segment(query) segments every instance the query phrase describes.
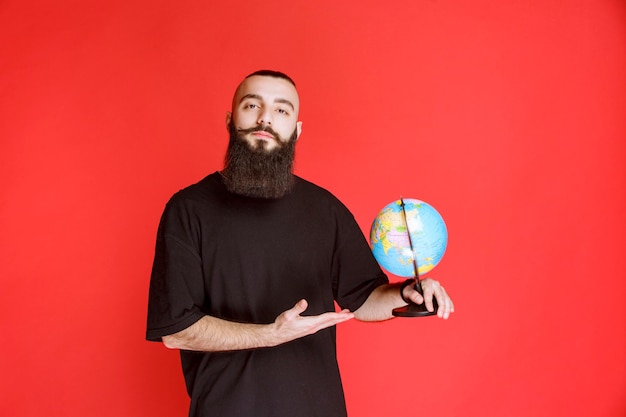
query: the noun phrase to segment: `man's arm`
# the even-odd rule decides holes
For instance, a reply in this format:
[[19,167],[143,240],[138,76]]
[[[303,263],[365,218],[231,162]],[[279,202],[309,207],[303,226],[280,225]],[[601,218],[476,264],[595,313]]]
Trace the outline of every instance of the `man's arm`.
[[[354,312],[355,318],[362,321],[380,321],[389,319],[393,317],[392,313],[392,309],[406,305],[400,294],[401,283],[397,284],[385,284],[378,287],[373,291],[362,306]],[[436,299],[439,306],[437,314],[440,318],[447,319],[454,310],[454,305],[452,301],[445,290],[438,281],[427,278],[421,281],[422,288],[424,293],[423,297],[410,285],[404,287],[403,292],[404,298],[418,304],[424,303],[429,311],[433,311],[433,296]]]
[[205,316],[189,327],[177,333],[162,338],[164,344],[167,348],[200,351],[227,351],[271,347],[312,334],[323,329],[351,319],[355,315],[347,310],[339,312],[330,312],[315,316],[301,316],[308,306],[306,300],[300,300],[294,307],[280,314],[272,324],[254,324],[233,322],[209,316]]

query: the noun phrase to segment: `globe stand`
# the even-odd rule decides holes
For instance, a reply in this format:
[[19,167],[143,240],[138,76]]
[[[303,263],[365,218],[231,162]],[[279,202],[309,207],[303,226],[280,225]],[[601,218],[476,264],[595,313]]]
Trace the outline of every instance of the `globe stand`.
[[[438,305],[434,297],[432,301],[434,308],[432,312],[427,310],[425,303],[419,304],[411,303],[406,306],[397,308],[392,310],[392,315],[398,317],[421,317],[435,315],[438,309]],[[420,283],[418,279],[415,280],[414,289],[417,291],[423,296],[423,291]]]

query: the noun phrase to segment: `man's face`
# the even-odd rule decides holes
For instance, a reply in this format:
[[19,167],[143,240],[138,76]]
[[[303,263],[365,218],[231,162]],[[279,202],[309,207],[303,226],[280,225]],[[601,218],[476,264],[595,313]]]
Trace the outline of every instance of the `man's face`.
[[240,137],[245,140],[252,149],[263,149],[268,152],[275,150],[280,145],[289,141],[295,130],[297,139],[301,132],[301,122],[298,121],[299,99],[296,89],[289,81],[279,78],[267,76],[252,76],[242,82],[235,93],[232,105],[232,112],[227,114],[227,126],[232,121],[233,125],[238,132]]

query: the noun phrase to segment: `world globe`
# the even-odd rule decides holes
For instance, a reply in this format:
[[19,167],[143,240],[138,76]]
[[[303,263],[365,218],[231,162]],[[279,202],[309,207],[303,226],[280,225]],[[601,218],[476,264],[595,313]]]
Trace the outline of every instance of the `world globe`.
[[430,205],[420,200],[406,198],[391,202],[382,209],[375,218],[371,227],[370,236],[370,246],[374,256],[380,265],[389,272],[400,277],[415,277],[414,258],[418,268],[418,276],[425,274],[434,268],[441,260],[447,247],[448,235],[445,223],[441,215]]

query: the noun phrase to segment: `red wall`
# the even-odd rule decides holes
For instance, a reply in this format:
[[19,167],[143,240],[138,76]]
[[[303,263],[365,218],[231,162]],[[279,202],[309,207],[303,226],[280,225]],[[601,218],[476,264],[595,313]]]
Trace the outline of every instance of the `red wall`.
[[349,411],[355,417],[402,415],[619,417],[626,415],[626,7],[622,0],[506,1],[287,2],[278,0],[230,2],[120,0],[101,2],[24,2],[0,1],[0,323],[3,333],[0,355],[0,411],[6,416],[186,416],[187,399],[176,353],[144,341],[147,291],[157,223],[165,202],[173,192],[220,168],[226,141],[225,114],[237,82],[248,73],[267,66],[293,75],[301,92],[304,132],[297,150],[297,173],[330,189],[348,205],[365,231],[380,208],[400,196],[423,199],[437,208],[447,221],[450,237],[447,254],[432,275],[443,281],[455,300],[457,313],[447,322],[430,318],[397,320],[381,324],[347,323],[339,327],[339,352]]

